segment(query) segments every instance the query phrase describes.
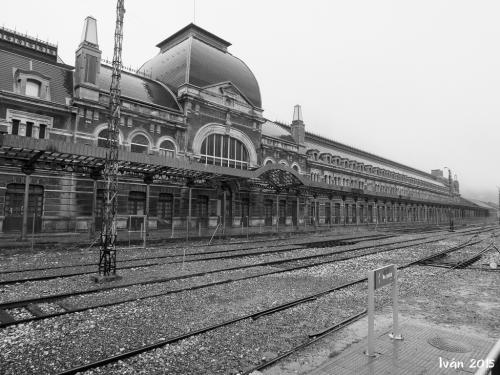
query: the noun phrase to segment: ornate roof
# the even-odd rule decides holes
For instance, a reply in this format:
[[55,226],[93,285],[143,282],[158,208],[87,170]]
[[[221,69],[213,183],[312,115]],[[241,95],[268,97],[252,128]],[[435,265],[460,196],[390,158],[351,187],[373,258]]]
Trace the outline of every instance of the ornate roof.
[[191,24],[157,45],[160,49],[160,53],[142,66],[140,70],[150,73],[152,77],[166,84],[176,94],[180,85],[188,83],[199,87],[203,87],[225,82],[230,82],[240,90],[251,102],[256,107],[261,108],[262,104],[258,82],[252,72],[244,62],[228,52],[227,48],[230,44],[222,39],[195,25]]

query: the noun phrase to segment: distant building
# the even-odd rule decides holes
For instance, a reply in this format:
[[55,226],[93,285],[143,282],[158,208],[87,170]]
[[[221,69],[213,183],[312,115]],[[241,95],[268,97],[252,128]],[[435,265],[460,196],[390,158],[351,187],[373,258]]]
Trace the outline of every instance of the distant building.
[[[392,222],[446,222],[452,217],[464,219],[485,216],[488,210],[460,197],[458,181],[444,178],[441,169],[428,173],[306,131],[306,125],[300,105],[294,106],[290,125],[265,119],[259,86],[254,74],[244,62],[228,52],[230,43],[191,23],[158,44],[159,54],[146,62],[137,72],[124,70],[121,77],[122,115],[119,134],[120,158],[119,228],[137,228],[142,219],[132,215],[148,215],[149,229],[186,228],[189,220],[191,228],[213,228],[219,223],[227,227],[274,225],[283,226],[379,223]],[[74,67],[63,63],[57,56],[57,46],[4,28],[0,30],[0,133],[0,231],[7,232],[35,227],[35,231],[86,231],[99,226],[102,214],[104,184],[100,178],[105,154],[111,65],[103,60],[98,40],[96,19],[89,17],[85,20],[81,43],[76,50]]]
[[495,203],[491,202],[486,202],[479,200],[474,199],[470,199],[468,200],[472,202],[478,206],[486,210],[487,210],[487,215],[490,217],[495,218],[499,218],[500,216],[499,205]]

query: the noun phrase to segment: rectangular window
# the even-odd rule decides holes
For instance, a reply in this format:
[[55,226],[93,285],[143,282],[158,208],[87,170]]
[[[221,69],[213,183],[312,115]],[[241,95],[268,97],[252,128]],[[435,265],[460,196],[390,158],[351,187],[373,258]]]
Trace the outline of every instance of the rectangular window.
[[97,57],[88,55],[86,57],[85,82],[93,83],[94,84],[96,83],[97,65]]
[[11,134],[16,135],[20,134],[19,133],[19,126],[20,120],[14,119],[12,119],[12,130]]
[[127,125],[128,127],[132,127],[133,123],[132,117],[131,119],[130,116],[127,120]]
[[91,120],[93,117],[93,111],[89,109],[86,109],[86,118]]
[[32,137],[33,131],[33,123],[31,122],[27,122],[26,125],[26,137]]
[[46,137],[46,131],[47,125],[45,124],[40,124],[39,133],[39,139],[45,139]]

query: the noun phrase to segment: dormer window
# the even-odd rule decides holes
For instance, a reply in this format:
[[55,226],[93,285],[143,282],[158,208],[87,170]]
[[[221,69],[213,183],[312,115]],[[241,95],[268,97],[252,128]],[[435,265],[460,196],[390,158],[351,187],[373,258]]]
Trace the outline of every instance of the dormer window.
[[50,91],[50,78],[35,71],[31,70],[24,70],[16,69],[14,75],[14,85],[13,90],[15,93],[45,100],[51,100]]
[[25,92],[27,96],[38,97],[40,97],[41,93],[41,82],[33,79],[27,79],[26,82],[26,90]]

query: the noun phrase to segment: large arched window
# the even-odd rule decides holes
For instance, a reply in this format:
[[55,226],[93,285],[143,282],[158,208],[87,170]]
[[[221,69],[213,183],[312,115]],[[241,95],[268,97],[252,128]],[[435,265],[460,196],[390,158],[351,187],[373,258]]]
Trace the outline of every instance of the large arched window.
[[100,147],[107,147],[107,137],[108,131],[107,129],[103,129],[98,133],[97,140],[97,145]]
[[201,155],[201,162],[207,164],[219,165],[221,166],[242,169],[247,169],[249,164],[249,156],[246,148],[241,141],[228,135],[218,134],[212,134],[205,138],[202,144],[200,153]]
[[169,140],[165,140],[160,144],[159,149],[159,154],[163,156],[170,157],[175,157],[175,153],[176,149],[174,143]]
[[147,154],[149,149],[149,142],[147,138],[143,135],[141,134],[137,134],[131,141],[131,152]]

